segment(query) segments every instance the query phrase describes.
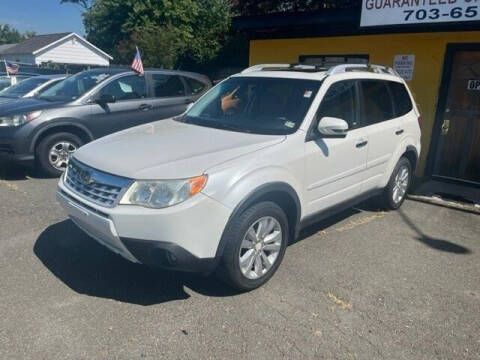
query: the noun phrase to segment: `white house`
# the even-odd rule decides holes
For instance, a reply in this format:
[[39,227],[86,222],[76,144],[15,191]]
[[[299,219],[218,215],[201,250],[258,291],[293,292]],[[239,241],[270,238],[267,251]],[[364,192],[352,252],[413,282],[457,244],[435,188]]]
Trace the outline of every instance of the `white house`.
[[0,59],[5,59],[10,61],[36,65],[49,62],[60,64],[92,65],[97,66],[108,66],[112,57],[86,40],[74,32],[64,33],[38,35],[30,38],[21,43],[0,47]]

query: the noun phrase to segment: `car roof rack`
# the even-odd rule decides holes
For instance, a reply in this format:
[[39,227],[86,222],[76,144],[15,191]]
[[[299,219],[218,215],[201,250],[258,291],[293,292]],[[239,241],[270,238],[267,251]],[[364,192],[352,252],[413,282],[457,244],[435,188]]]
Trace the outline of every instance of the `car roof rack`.
[[258,71],[293,71],[312,72],[316,72],[325,71],[329,69],[325,66],[305,64],[295,63],[291,64],[258,64],[245,69],[241,73],[243,74]]
[[329,76],[350,71],[359,71],[388,74],[396,76],[400,76],[393,68],[381,65],[367,64],[341,64],[329,68],[325,75]]
[[367,64],[342,64],[330,66],[327,66],[323,64],[309,64],[293,63],[291,64],[261,64],[255,65],[243,70],[242,74],[259,71],[290,71],[313,72],[325,72],[325,76],[329,76],[342,73],[355,71],[379,73],[380,74],[387,74],[395,76],[400,76],[393,68],[381,65]]

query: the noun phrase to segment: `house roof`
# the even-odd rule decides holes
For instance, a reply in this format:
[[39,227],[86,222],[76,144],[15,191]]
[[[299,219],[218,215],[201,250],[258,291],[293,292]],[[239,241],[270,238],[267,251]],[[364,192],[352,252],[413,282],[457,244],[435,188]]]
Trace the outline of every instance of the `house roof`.
[[9,47],[4,50],[0,52],[2,55],[6,55],[31,54],[35,54],[51,46],[65,38],[73,36],[85,43],[90,47],[96,50],[102,54],[109,59],[113,59],[111,56],[95,46],[82,37],[77,34],[73,32],[65,32],[61,33],[38,35],[34,36],[18,44],[12,44],[13,46]]
[[18,44],[14,43],[11,43],[13,44],[4,44],[0,45],[0,54],[1,54],[5,53],[3,52],[10,48]]
[[36,51],[48,45],[65,37],[71,33],[65,32],[67,33],[59,33],[51,34],[37,35],[27,39],[21,43],[15,45],[6,49],[2,54],[32,54]]

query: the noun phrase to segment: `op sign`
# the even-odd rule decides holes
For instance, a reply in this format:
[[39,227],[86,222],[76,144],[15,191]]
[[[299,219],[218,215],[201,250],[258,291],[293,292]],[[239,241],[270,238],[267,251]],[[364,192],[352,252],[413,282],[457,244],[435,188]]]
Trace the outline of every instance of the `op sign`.
[[473,0],[362,0],[362,4],[361,21],[360,26],[364,27],[384,25],[394,25],[428,23],[454,22],[465,21],[476,21],[480,20],[480,2]]

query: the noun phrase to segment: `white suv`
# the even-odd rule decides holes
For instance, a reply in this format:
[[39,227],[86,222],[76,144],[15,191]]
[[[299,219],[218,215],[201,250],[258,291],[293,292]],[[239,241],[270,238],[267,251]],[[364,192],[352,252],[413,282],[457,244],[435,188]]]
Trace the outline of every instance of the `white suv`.
[[172,269],[208,273],[214,270],[237,289],[249,290],[264,284],[279,267],[288,244],[306,224],[345,208],[373,195],[382,195],[387,208],[396,209],[403,203],[420,151],[419,112],[405,83],[392,69],[373,65],[339,65],[326,70],[312,65],[256,65],[225,80],[210,90],[183,115],[119,132],[87,144],[76,152],[58,186],[57,198],[74,222],[93,238],[130,261]]

